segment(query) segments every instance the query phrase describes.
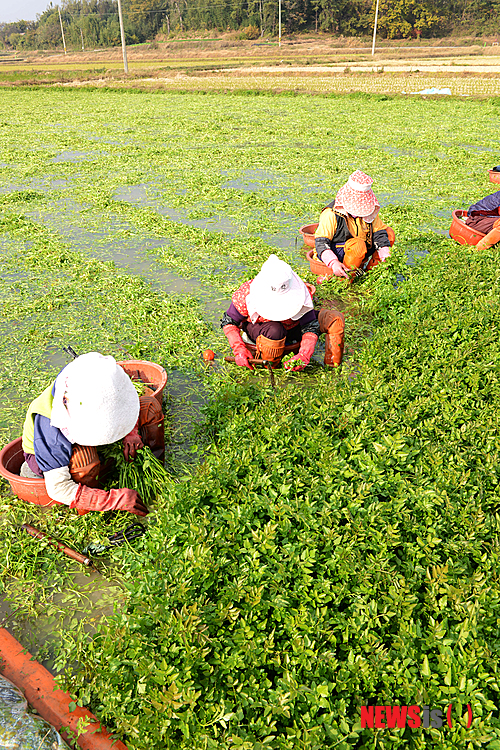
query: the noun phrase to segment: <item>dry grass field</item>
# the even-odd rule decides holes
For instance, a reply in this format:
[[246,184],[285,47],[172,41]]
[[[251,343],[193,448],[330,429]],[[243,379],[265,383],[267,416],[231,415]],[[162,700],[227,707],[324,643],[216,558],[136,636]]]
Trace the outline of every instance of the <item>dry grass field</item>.
[[242,41],[228,35],[218,38],[181,39],[132,46],[127,49],[129,74],[124,74],[121,48],[63,52],[43,51],[0,55],[0,85],[84,85],[196,91],[264,91],[326,94],[362,91],[370,93],[409,94],[432,88],[450,88],[452,95],[482,97],[500,94],[500,48],[496,40],[435,40],[419,43],[415,41],[378,42],[373,56],[369,41],[339,39],[331,36],[312,35],[283,39],[280,46],[276,40]]

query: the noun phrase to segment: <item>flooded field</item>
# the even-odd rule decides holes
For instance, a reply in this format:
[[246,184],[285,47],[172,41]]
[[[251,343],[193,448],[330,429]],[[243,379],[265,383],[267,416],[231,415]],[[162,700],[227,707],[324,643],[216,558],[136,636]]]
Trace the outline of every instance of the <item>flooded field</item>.
[[[58,507],[46,512],[12,498],[3,479],[0,512],[1,621],[29,648],[85,696],[135,750],[147,750],[168,736],[166,747],[187,747],[194,731],[198,749],[226,737],[220,747],[254,747],[260,736],[269,748],[338,746],[348,732],[333,721],[312,729],[317,687],[334,692],[335,663],[351,660],[337,645],[366,615],[353,613],[348,625],[327,619],[358,605],[342,603],[341,582],[356,571],[357,602],[381,585],[397,574],[398,586],[413,586],[413,563],[376,558],[381,578],[364,579],[366,562],[379,554],[364,502],[390,526],[390,502],[412,535],[413,522],[402,499],[413,492],[424,538],[439,539],[444,530],[427,531],[426,502],[436,511],[446,490],[426,490],[437,460],[445,474],[460,464],[436,458],[434,437],[418,442],[435,415],[435,381],[445,393],[455,374],[445,377],[431,356],[446,345],[432,338],[418,356],[432,358],[423,375],[413,359],[422,331],[431,330],[440,313],[432,309],[411,337],[412,321],[400,327],[394,311],[417,311],[440,297],[417,288],[407,307],[393,297],[416,275],[420,259],[432,256],[453,293],[460,289],[445,256],[453,252],[457,268],[467,261],[447,238],[453,208],[464,208],[494,190],[486,171],[500,162],[497,101],[394,99],[383,95],[328,97],[19,88],[2,90],[0,122],[0,297],[3,309],[0,349],[0,434],[3,445],[20,435],[27,405],[69,360],[63,347],[155,361],[166,368],[167,465],[173,481],[147,518],[148,534],[97,561],[98,572],[89,571],[20,532],[21,523],[31,523],[80,551],[127,525],[126,514],[89,514],[79,518]],[[338,300],[348,319],[344,374],[324,373],[320,343],[312,367],[299,378],[278,373],[275,392],[265,372],[247,376],[222,362],[229,349],[218,323],[236,287],[253,276],[272,251],[289,262],[304,279],[316,285],[318,305]],[[357,167],[372,175],[383,218],[397,232],[392,271],[349,287],[337,278],[320,285],[309,269],[299,228],[312,222]],[[268,714],[252,666],[243,664],[248,641],[262,660]],[[187,724],[172,717],[166,684],[181,693]],[[117,685],[101,665],[128,642],[136,655],[116,656]],[[447,564],[425,540],[426,557],[417,572]],[[132,717],[148,715],[144,707],[157,718],[138,736]],[[398,346],[382,345],[385,321],[391,319]],[[202,363],[201,352],[210,346],[217,354],[213,367]],[[114,697],[123,689],[134,696],[122,711]],[[338,580],[328,591],[331,560],[336,560]],[[155,674],[148,705],[141,686]],[[358,533],[368,551],[365,559],[353,540]],[[387,598],[380,621],[393,620]],[[389,630],[380,653],[392,648]],[[449,541],[450,556],[463,544]],[[363,354],[369,339],[376,354]],[[321,739],[309,745],[308,731]],[[409,659],[422,662],[418,648]],[[359,514],[351,539],[351,518]],[[99,646],[88,649],[95,632]],[[242,705],[247,689],[255,696]],[[151,647],[155,666],[147,667]],[[321,560],[319,575],[312,560]]]

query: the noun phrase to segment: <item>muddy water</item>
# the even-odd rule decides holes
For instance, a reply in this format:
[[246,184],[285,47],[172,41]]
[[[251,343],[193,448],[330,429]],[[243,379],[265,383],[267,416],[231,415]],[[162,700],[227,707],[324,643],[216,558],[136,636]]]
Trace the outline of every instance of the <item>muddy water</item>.
[[[105,579],[98,570],[82,571],[73,572],[65,590],[51,588],[50,581],[47,581],[46,598],[39,606],[39,616],[35,619],[25,619],[21,610],[13,609],[8,601],[0,601],[0,626],[6,627],[48,670],[53,670],[54,650],[61,630],[79,628],[91,636],[99,620],[111,615],[125,605],[125,594],[118,585]],[[54,554],[62,554],[54,550]]]
[[[217,291],[195,277],[188,280],[161,266],[161,258],[154,258],[154,249],[168,247],[168,240],[163,242],[151,237],[146,241],[147,247],[134,247],[131,241],[125,248],[122,242],[109,241],[106,248],[105,234],[87,233],[80,228],[69,231],[71,223],[71,214],[77,215],[83,207],[66,200],[50,207],[50,224],[70,240],[74,247],[92,253],[96,257],[113,260],[118,266],[127,268],[130,272],[140,274],[166,291],[193,293],[206,308],[208,321],[213,322],[221,307],[212,305],[213,299],[219,296]],[[151,181],[119,188],[113,193],[113,199],[148,208],[176,222],[211,232],[221,232],[229,236],[241,235],[242,228],[224,215],[223,210],[216,215],[197,219],[190,219],[188,210],[165,206],[161,198],[163,176],[153,176]],[[232,190],[265,195],[266,191],[273,190],[273,199],[287,199],[290,183],[289,177],[270,170],[256,168],[243,170],[238,174],[236,170],[221,171],[221,187],[230,194]],[[276,216],[278,225],[289,222],[289,228],[275,232],[254,233],[272,248],[280,248],[299,269],[308,269],[308,264],[299,252],[302,243],[297,229],[304,223],[309,223],[318,217],[311,215],[292,220],[286,214]],[[60,175],[44,179],[39,177],[32,180],[29,185],[5,185],[0,188],[0,192],[33,189],[48,193],[52,190],[61,190],[66,194],[77,174],[67,178]],[[97,159],[104,155],[100,151],[62,151],[50,161],[54,164],[67,162],[75,163]],[[298,180],[305,195],[324,190],[324,179],[319,175],[311,175],[293,179],[296,186]],[[419,202],[420,197],[406,193],[380,193],[379,198],[382,204],[406,205]],[[437,226],[426,226],[421,229],[430,229],[444,235],[448,233],[447,219],[450,214],[448,210],[434,210],[434,214],[438,220]],[[405,151],[387,146],[385,150],[395,156],[409,156]],[[151,251],[152,258],[145,260],[143,250]],[[31,214],[34,219],[45,220],[36,211]],[[236,264],[235,271],[245,271]],[[257,210],[253,218],[260,219]],[[411,256],[409,263],[415,262]]]
[[[173,209],[162,206],[160,201],[150,195],[152,184],[144,183],[127,187],[115,192],[113,196],[114,200],[126,202],[154,209],[158,214],[167,216],[170,220],[211,232],[220,232],[234,236],[241,233],[241,228],[222,216],[199,219],[189,219],[187,210]],[[306,268],[307,264],[304,263],[300,255],[296,252],[297,248],[298,229],[293,228],[287,233],[270,233],[262,232],[255,235],[271,246],[279,248],[288,254],[299,267]],[[228,180],[221,188],[230,188],[252,192],[257,191],[259,187],[264,187],[258,182],[248,182],[245,178]],[[252,175],[268,175],[261,170],[252,170]],[[286,199],[286,192],[283,192],[282,200]]]
[[149,196],[147,184],[138,184],[138,185],[122,188],[114,193],[113,199],[117,201],[123,201],[143,207],[153,208],[159,214],[167,217],[173,221],[179,222],[186,225],[209,231],[222,232],[232,235],[238,233],[238,227],[223,217],[192,220],[188,218],[188,211],[162,206],[160,202]]
[[55,157],[50,160],[50,163],[59,163],[63,162],[76,163],[83,161],[91,161],[103,156],[101,152],[97,153],[77,151],[63,151]]
[[161,265],[161,261],[154,254],[154,249],[168,247],[168,240],[149,237],[137,240],[130,236],[127,240],[113,240],[108,232],[93,232],[87,231],[76,225],[77,212],[68,210],[63,213],[48,216],[35,209],[27,214],[36,221],[41,221],[65,238],[72,249],[77,250],[103,261],[112,261],[119,268],[150,281],[153,287],[172,294],[187,294],[201,302],[208,320],[213,323],[219,320],[227,300],[221,300],[221,291],[194,277],[188,279]]
[[196,438],[196,430],[203,420],[202,410],[208,399],[207,390],[201,378],[191,376],[179,370],[174,370],[169,373],[167,387],[168,391],[167,398],[168,413],[167,417],[168,423],[169,442],[166,448],[166,461],[169,468],[175,473],[187,465],[197,463],[203,451],[203,447]]

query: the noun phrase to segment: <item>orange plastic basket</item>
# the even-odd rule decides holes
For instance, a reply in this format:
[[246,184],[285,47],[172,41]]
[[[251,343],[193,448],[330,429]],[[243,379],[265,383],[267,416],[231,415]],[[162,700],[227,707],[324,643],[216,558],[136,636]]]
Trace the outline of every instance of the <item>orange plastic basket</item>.
[[452,216],[452,221],[449,232],[450,237],[462,245],[476,245],[485,235],[482,233],[469,227],[462,221],[460,217],[467,217],[467,210],[454,210]]
[[320,260],[314,257],[314,250],[309,250],[306,256],[309,263],[311,272],[319,276],[324,276],[333,275],[332,269],[330,268]]
[[60,504],[50,498],[47,493],[44,479],[26,478],[20,476],[19,472],[24,461],[24,457],[21,438],[17,438],[5,446],[0,452],[0,473],[9,483],[14,494],[22,500],[46,507],[50,507],[57,504]]
[[313,224],[305,225],[299,229],[300,234],[303,236],[304,244],[310,247],[315,248],[315,241],[314,234],[318,226],[318,223]]
[[153,362],[136,360],[130,360],[126,361],[121,361],[117,362],[125,371],[131,379],[138,379],[145,383],[152,383],[153,385],[148,395],[154,395],[162,406],[163,394],[167,381],[167,373],[163,367]]

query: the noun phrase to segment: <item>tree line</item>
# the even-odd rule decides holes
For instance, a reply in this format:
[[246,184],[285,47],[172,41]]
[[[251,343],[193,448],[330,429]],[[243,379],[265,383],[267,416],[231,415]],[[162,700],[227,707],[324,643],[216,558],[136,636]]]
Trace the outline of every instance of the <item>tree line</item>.
[[[126,41],[131,44],[152,40],[158,35],[181,35],[187,32],[234,30],[243,39],[276,36],[278,32],[278,0],[122,0]],[[62,46],[59,10],[64,30],[66,44],[69,49],[104,47],[121,44],[117,4],[116,0],[63,0],[59,8],[51,3],[36,20],[0,24],[0,45],[17,49],[50,49]],[[500,0],[379,0],[378,33],[381,38],[395,39],[445,36],[457,31],[472,34],[496,34],[499,25]],[[346,36],[363,36],[372,33],[375,13],[375,0],[282,0],[282,34],[311,31],[324,32]]]

